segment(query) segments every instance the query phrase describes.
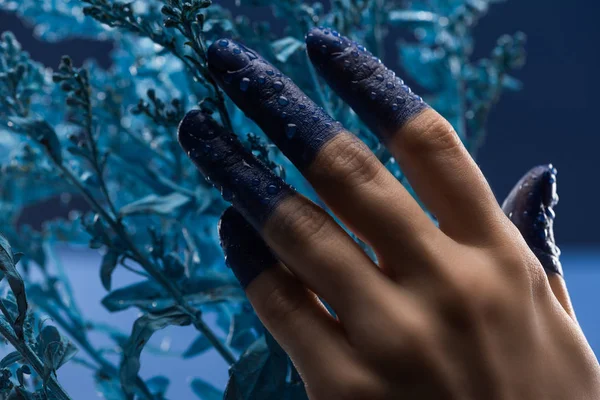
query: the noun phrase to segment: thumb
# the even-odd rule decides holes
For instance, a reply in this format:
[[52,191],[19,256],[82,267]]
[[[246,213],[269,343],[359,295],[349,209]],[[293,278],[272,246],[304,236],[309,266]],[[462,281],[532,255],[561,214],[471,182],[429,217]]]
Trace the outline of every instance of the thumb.
[[525,174],[512,190],[502,205],[503,211],[516,226],[533,252],[541,263],[547,274],[553,292],[567,313],[575,318],[574,312],[563,275],[563,269],[559,258],[560,251],[555,242],[553,225],[555,216],[554,208],[558,202],[558,197],[556,189],[556,169],[550,164],[535,167]]

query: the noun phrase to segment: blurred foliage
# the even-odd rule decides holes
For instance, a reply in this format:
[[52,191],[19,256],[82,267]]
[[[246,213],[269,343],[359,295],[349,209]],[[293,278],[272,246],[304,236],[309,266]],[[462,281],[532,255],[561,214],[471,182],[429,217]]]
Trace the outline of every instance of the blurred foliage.
[[[472,60],[474,27],[495,0],[333,0],[324,4],[298,1],[237,0],[236,5],[270,7],[273,13],[258,21],[206,0],[141,0],[126,2],[111,0],[4,0],[0,6],[32,23],[39,38],[50,42],[81,36],[114,41],[111,66],[107,71],[92,62],[76,67],[66,55],[54,71],[33,61],[9,32],[0,40],[0,228],[7,239],[0,239],[0,269],[8,284],[0,303],[0,334],[16,349],[0,361],[0,393],[19,398],[69,398],[57,381],[55,371],[80,351],[72,360],[94,370],[98,389],[106,399],[164,399],[169,383],[167,377],[140,378],[140,355],[153,333],[169,325],[187,325],[199,333],[182,356],[190,359],[214,347],[231,366],[226,394],[199,377],[191,381],[191,389],[202,400],[307,399],[302,382],[286,354],[264,330],[232,274],[225,267],[216,235],[216,222],[227,204],[185,157],[176,140],[177,124],[187,110],[196,107],[209,111],[222,124],[242,136],[249,150],[300,190],[308,189],[299,173],[252,122],[224,96],[206,68],[206,47],[219,37],[231,37],[246,42],[286,73],[312,98],[367,143],[402,183],[407,184],[396,162],[354,114],[315,74],[305,52],[303,36],[314,25],[328,26],[360,42],[388,64],[399,66],[403,76],[430,104],[450,120],[473,155],[484,140],[486,117],[504,89],[517,90],[521,84],[509,73],[524,63],[524,34],[501,37],[488,59]],[[54,254],[55,243],[86,244],[104,254],[97,273],[108,293],[101,303],[112,313],[135,306],[142,312],[128,335],[89,320],[74,300],[68,277]],[[85,199],[89,208],[84,212],[72,211],[66,219],[48,219],[38,231],[18,223],[19,217],[31,207],[56,197],[67,203],[71,197]],[[93,330],[113,338],[122,362],[113,363],[88,338]],[[116,268],[124,268],[142,277],[138,284],[117,288],[111,277]],[[217,330],[206,325],[206,313],[217,313]],[[24,254],[16,269],[19,256],[12,253],[9,243]],[[384,52],[395,36],[395,51]]]

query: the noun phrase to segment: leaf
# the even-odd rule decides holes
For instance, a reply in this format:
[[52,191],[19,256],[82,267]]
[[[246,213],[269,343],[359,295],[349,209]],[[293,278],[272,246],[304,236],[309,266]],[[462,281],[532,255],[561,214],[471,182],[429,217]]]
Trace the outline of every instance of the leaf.
[[301,41],[293,37],[288,36],[275,41],[271,45],[273,52],[278,60],[283,63],[287,61],[295,52],[304,48],[304,42]]
[[229,334],[226,342],[235,349],[243,351],[256,340],[257,334],[260,330],[261,324],[259,320],[253,311],[249,310],[234,315],[232,322],[230,326]]
[[[172,296],[158,283],[154,281],[148,280],[113,291],[102,300],[102,304],[111,312],[123,310],[133,306],[147,310],[154,310],[164,309],[175,304]],[[183,281],[181,288],[185,301],[193,305],[206,304],[223,301],[242,301],[245,297],[244,293],[238,283],[227,276],[216,275],[214,276],[196,277]]]
[[223,393],[210,384],[199,378],[194,378],[191,382],[191,387],[194,393],[202,400],[223,400]]
[[18,310],[18,315],[13,324],[14,331],[19,338],[23,339],[23,326],[27,313],[28,305],[26,296],[24,283],[22,278],[16,269],[12,249],[10,245],[4,236],[0,234],[0,270],[3,276],[6,276],[10,287],[16,299]]
[[177,325],[181,326],[190,324],[191,320],[190,316],[181,312],[178,308],[173,307],[157,313],[148,313],[139,318],[135,321],[129,341],[123,347],[123,355],[119,371],[121,385],[126,394],[131,395],[135,392],[137,375],[140,369],[140,355],[145,345],[154,333],[170,325]]
[[101,281],[103,286],[107,291],[111,291],[111,286],[112,274],[116,268],[119,256],[119,254],[113,250],[109,250],[103,257],[100,269],[100,273]]
[[58,164],[62,164],[63,161],[60,142],[56,133],[51,125],[44,120],[40,119],[16,117],[10,117],[9,120],[12,124],[13,130],[25,134],[43,146],[46,150],[51,158]]
[[20,352],[16,351],[15,351],[8,353],[0,362],[0,369],[8,368],[9,367],[13,364],[22,362],[23,358]]
[[97,389],[102,395],[105,400],[126,400],[126,397],[122,390],[119,380],[113,378],[111,374],[107,373],[100,369],[95,375],[95,381]]
[[66,337],[62,336],[56,327],[47,324],[41,331],[38,340],[38,352],[42,357],[47,372],[54,372],[67,362],[76,354],[78,350]]
[[267,344],[266,337],[262,336],[255,341],[234,365],[230,369],[230,378],[224,396],[224,400],[262,400],[279,399],[280,393],[285,387],[288,367],[287,362],[287,357],[283,351],[275,351]]
[[155,214],[166,215],[171,213],[180,207],[191,201],[191,198],[182,194],[177,192],[172,193],[164,196],[159,196],[152,194],[124,206],[119,211],[121,216],[141,214]]
[[170,383],[170,381],[167,377],[163,376],[155,376],[146,381],[146,384],[151,393],[156,394],[163,396],[166,392]]
[[185,359],[191,358],[204,352],[212,347],[211,342],[203,335],[199,335],[191,344],[185,351],[182,356]]

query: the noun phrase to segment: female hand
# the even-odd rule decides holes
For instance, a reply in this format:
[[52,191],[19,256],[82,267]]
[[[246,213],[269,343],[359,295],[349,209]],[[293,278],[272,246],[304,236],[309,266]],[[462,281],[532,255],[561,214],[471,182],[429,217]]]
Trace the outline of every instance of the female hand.
[[[554,170],[548,166],[532,170],[504,204],[513,225],[497,203],[483,175],[448,122],[427,105],[366,50],[329,29],[314,29],[307,35],[307,49],[312,62],[333,89],[344,99],[396,158],[419,197],[440,223],[438,227],[365,145],[313,103],[291,81],[252,50],[223,38],[209,47],[209,66],[214,77],[235,103],[262,128],[305,176],[325,203],[348,228],[374,249],[379,263],[375,264],[329,214],[285,183],[243,148],[236,137],[200,111],[190,112],[180,124],[179,141],[192,160],[234,206],[224,213],[219,228],[226,257],[261,320],[294,361],[312,400],[445,399],[600,399],[600,367],[574,317],[562,279],[552,235],[552,207],[555,201]],[[552,273],[557,300],[538,257]],[[335,318],[325,309],[321,298],[335,311]],[[530,240],[531,250],[519,230]]]

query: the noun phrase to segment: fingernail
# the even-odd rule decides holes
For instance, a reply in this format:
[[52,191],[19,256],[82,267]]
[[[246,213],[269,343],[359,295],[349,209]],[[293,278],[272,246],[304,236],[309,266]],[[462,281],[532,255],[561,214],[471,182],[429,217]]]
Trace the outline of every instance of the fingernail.
[[520,231],[530,248],[538,258],[547,272],[559,274],[563,273],[561,264],[559,259],[560,251],[555,242],[553,225],[555,216],[554,208],[558,202],[556,183],[557,170],[550,164],[535,167],[522,177],[509,194],[502,206],[504,212]]
[[329,140],[343,130],[341,124],[332,119],[325,111],[306,96],[293,82],[270,63],[246,47],[230,41],[226,47],[220,45],[218,40],[212,45],[208,55],[208,66],[214,77],[227,94],[246,115],[256,122],[286,156],[302,171],[312,162],[318,152]]
[[244,289],[261,273],[266,269],[276,265],[277,261],[276,257],[258,233],[244,217],[238,212],[234,208],[230,207],[223,214],[219,222],[218,230],[222,248],[226,258],[226,264],[232,271]]
[[224,200],[231,203],[258,227],[262,226],[280,201],[295,193],[293,189],[277,176],[247,150],[233,133],[228,131],[209,116],[200,111],[190,111],[181,122],[178,131],[178,140],[185,152],[212,185],[219,190]]
[[380,60],[361,45],[337,33],[326,28],[313,28],[307,35],[306,40],[308,55],[319,72],[344,101],[349,104],[370,129],[384,141],[388,140],[392,136],[409,120],[428,107],[421,97],[417,95],[392,71],[385,67]]

